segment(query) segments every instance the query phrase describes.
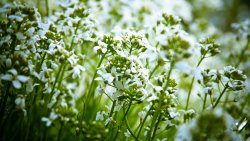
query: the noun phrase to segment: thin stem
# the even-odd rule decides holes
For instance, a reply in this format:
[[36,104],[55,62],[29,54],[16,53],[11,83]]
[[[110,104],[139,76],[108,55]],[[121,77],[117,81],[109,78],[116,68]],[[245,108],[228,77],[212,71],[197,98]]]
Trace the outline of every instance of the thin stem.
[[202,110],[205,110],[206,106],[207,94],[206,92],[205,95],[203,102],[203,106]]
[[141,132],[146,120],[149,115],[149,113],[153,107],[153,103],[152,105],[149,110],[148,110],[146,114],[140,127],[139,131],[137,135],[137,139],[138,138]]
[[45,51],[42,57],[42,59],[40,63],[38,69],[37,67],[37,72],[39,72],[45,59],[47,53]]
[[209,95],[210,100],[212,107],[214,104],[214,103],[211,95]]
[[149,80],[153,75],[154,73],[160,65],[159,64],[158,62],[157,64],[151,72],[149,76]]
[[161,120],[161,115],[162,117],[161,113],[160,116],[159,116],[156,124],[154,129],[151,141],[153,141],[157,130],[160,122]]
[[45,0],[46,8],[46,16],[49,16],[49,4],[48,0]]
[[[96,68],[97,68],[95,71],[94,75],[91,81],[87,95],[86,101],[85,99],[86,106],[87,104],[88,106],[89,100],[91,95],[90,94],[95,81],[95,79],[97,75],[97,71],[100,66],[102,63],[108,51],[106,53],[102,55],[101,59],[98,64]],[[84,106],[85,104],[83,104],[83,108],[84,110]]]
[[78,22],[74,32],[75,35],[73,37],[71,41],[71,43],[69,47],[69,50],[72,50],[74,43],[75,36],[79,28],[80,22],[79,20]]
[[159,101],[159,106],[155,112],[155,113],[152,120],[150,127],[150,129],[147,133],[147,136],[146,141],[150,141],[152,130],[158,117],[160,110],[162,100]]
[[229,95],[230,94],[226,95],[224,103],[223,102],[223,107],[226,107],[226,105],[229,99]]
[[128,129],[128,130],[132,136],[136,141],[138,141],[138,139],[133,132],[130,127],[128,123],[127,118],[125,118],[125,122],[126,126]]
[[57,141],[60,141],[61,139],[63,127],[63,123],[61,123],[61,126],[58,133],[57,137]]
[[[116,100],[115,100],[112,105],[111,110],[109,116],[110,117],[112,117],[116,103]],[[106,125],[106,129],[108,127],[109,123]]]
[[169,84],[170,78],[170,76],[172,72],[175,62],[173,60],[170,64],[170,68],[167,75],[167,82],[164,88],[164,90],[166,90]]
[[[155,125],[155,128],[158,128],[159,120],[156,124],[156,126],[155,123],[158,118],[158,121],[160,117],[161,119],[161,113],[160,113],[163,100],[161,97],[161,96],[160,94],[158,107],[157,109],[153,117],[153,118],[150,128],[149,132],[148,132],[146,140],[150,140],[151,136],[151,133],[154,125]],[[170,68],[167,75],[167,82],[164,88],[164,90],[166,90],[169,84],[170,78],[175,62],[173,60],[170,64]],[[152,139],[154,138],[155,133],[157,129],[155,129],[154,128]]]
[[52,98],[53,94],[55,90],[56,85],[58,80],[63,67],[63,65],[61,65],[57,74],[56,77],[55,81],[52,87],[51,93],[50,94],[50,98],[48,102],[50,102]]
[[111,111],[109,115],[109,117],[112,117],[116,103],[116,100],[115,100],[112,105]]
[[132,104],[132,99],[129,103],[128,107],[123,117],[120,125],[119,126],[116,134],[114,140],[116,140],[120,132],[119,131],[121,127],[122,126],[125,119],[130,109]]
[[213,109],[216,108],[216,107],[220,101],[220,100],[227,89],[229,87],[225,86],[227,87],[224,87],[223,91],[221,92],[218,98],[213,106]]
[[187,110],[189,105],[190,98],[192,90],[193,85],[194,83],[195,77],[193,77],[189,88],[188,95],[187,99],[186,104],[185,110]]
[[4,121],[6,106],[9,96],[9,92],[11,84],[9,83],[8,82],[7,86],[4,96],[1,100],[1,103],[0,116],[1,114],[0,119],[0,130],[3,131],[2,128],[4,127],[2,127],[4,123],[1,121]]
[[61,84],[63,80],[64,72],[65,74],[65,68],[67,67],[67,63],[66,65],[63,65],[62,70],[62,72],[59,78],[58,85],[57,87],[60,88]]
[[[188,95],[186,103],[185,110],[187,110],[189,105],[190,98],[193,86],[195,78],[195,76],[193,76],[192,79],[191,83],[189,88]],[[197,69],[205,57],[206,53],[201,57],[201,58],[197,64],[196,67]]]

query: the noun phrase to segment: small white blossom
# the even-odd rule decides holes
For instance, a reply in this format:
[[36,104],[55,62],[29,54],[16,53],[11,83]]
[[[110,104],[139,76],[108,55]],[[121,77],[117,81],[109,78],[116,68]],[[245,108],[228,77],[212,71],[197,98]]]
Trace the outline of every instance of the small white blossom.
[[21,22],[23,19],[23,17],[15,15],[11,15],[7,17],[11,20],[15,20],[19,22]]
[[110,118],[106,119],[105,124],[105,126],[109,124],[108,123],[112,121],[114,119],[112,117],[108,117]]
[[72,71],[73,71],[72,79],[73,78],[74,80],[75,78],[80,76],[81,71],[85,71],[85,68],[83,66],[77,65],[75,66],[74,66]]
[[127,129],[125,133],[124,134],[127,138],[132,136],[131,135],[131,134],[128,129]]
[[107,115],[107,113],[103,111],[98,111],[96,117],[96,121],[100,120],[101,121],[105,120],[104,119],[104,115]]
[[142,119],[144,119],[146,115],[146,112],[144,111],[142,111],[138,113],[139,117]]
[[16,106],[24,110],[25,110],[25,99],[20,97],[16,99],[15,98],[15,102]]

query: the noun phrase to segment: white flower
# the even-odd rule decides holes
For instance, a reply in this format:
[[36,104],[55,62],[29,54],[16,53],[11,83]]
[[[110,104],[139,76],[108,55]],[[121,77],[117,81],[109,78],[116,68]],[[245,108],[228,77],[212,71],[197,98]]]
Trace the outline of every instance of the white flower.
[[159,99],[158,98],[154,92],[148,99],[149,102],[152,101]]
[[107,113],[103,111],[99,112],[101,111],[98,111],[96,117],[96,121],[100,120],[101,121],[105,120],[104,119],[104,115],[107,115]]
[[47,52],[50,54],[51,54],[55,53],[56,49],[55,51],[56,44],[52,43],[50,43],[49,48]]
[[18,32],[16,34],[17,39],[20,40],[24,40],[26,37],[22,34],[24,33]]
[[19,22],[21,22],[23,19],[23,17],[15,15],[11,15],[7,17],[11,20],[15,20]]
[[127,129],[125,133],[123,134],[127,137],[130,137],[131,135],[131,134],[128,129]]
[[22,75],[18,75],[17,71],[15,69],[12,69],[8,70],[8,73],[12,73],[10,74],[6,74],[1,76],[0,79],[0,80],[11,81],[13,86],[17,89],[20,89],[22,85],[21,82],[24,83],[28,81],[29,77]]
[[85,71],[85,68],[83,66],[77,65],[75,66],[74,66],[72,71],[73,71],[72,79],[73,78],[74,80],[75,78],[80,76],[81,71]]
[[36,28],[33,27],[29,28],[26,32],[27,35],[31,37],[32,37],[33,33],[34,33],[35,29]]
[[105,126],[111,121],[114,119],[112,117],[108,117],[110,118],[106,119],[105,124]]
[[[100,70],[97,71],[97,73],[105,80],[109,82],[107,83],[111,83],[114,79],[114,78],[110,73],[106,73]],[[103,80],[101,78],[97,78],[94,80]]]
[[138,113],[139,117],[142,119],[144,119],[146,115],[146,112],[144,111],[142,111]]
[[78,59],[76,55],[73,55],[69,57],[68,60],[72,66],[73,65],[76,64],[79,59]]
[[111,86],[106,86],[104,90],[106,94],[114,100],[117,100],[119,93],[116,89],[117,88],[115,88]]
[[177,111],[176,113],[176,109],[174,108],[168,108],[168,112],[169,112],[171,118],[175,118],[180,116],[180,115]]
[[96,50],[100,50],[103,52],[101,53],[106,53],[107,51],[107,44],[99,40],[98,42],[98,46],[94,47],[94,50],[98,51]]
[[50,114],[49,118],[45,117],[42,117],[41,121],[42,120],[44,122],[46,122],[46,126],[49,127],[52,123],[58,116],[52,111]]
[[22,98],[18,97],[20,98],[15,99],[15,103],[17,106],[18,107],[22,109],[25,109],[25,100],[26,99]]
[[46,125],[48,128],[51,124],[52,123],[50,119],[45,117],[42,117],[41,121],[42,120],[44,122],[46,122]]
[[122,90],[125,89],[125,88],[122,82],[120,81],[115,81],[114,83],[116,87],[118,90]]
[[62,100],[61,103],[62,108],[63,107],[67,107],[68,106],[66,102],[64,101],[66,100]]

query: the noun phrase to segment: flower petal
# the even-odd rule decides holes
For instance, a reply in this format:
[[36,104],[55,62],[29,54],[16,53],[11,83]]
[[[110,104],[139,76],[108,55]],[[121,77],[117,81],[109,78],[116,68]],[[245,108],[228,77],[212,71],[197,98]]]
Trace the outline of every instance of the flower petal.
[[20,81],[16,80],[15,80],[13,81],[12,82],[13,86],[17,89],[20,89],[21,87],[21,85]]
[[11,73],[14,75],[17,75],[17,73],[16,69],[11,69],[7,71]]
[[13,75],[7,74],[6,74],[2,76],[1,77],[0,79],[3,80],[11,81],[13,77],[11,76]]
[[26,82],[29,78],[29,77],[22,75],[18,75],[17,77],[17,81],[18,80],[22,82]]

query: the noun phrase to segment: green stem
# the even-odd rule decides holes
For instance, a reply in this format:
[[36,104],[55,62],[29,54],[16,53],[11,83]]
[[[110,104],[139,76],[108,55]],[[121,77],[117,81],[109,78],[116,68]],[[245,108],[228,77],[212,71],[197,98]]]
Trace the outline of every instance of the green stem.
[[153,103],[152,105],[148,111],[147,112],[140,127],[139,130],[138,135],[137,133],[137,137],[138,139],[141,132],[146,120],[149,115],[149,113],[153,107]]
[[[193,86],[195,78],[193,75],[193,78],[192,78],[188,93],[188,95],[186,103],[185,110],[187,110],[189,105],[190,98]],[[197,69],[205,57],[206,53],[201,57],[201,58],[197,64],[196,67]]]
[[109,117],[112,117],[116,103],[116,100],[115,100],[112,105],[111,111],[110,112]]
[[205,110],[206,106],[207,94],[206,92],[205,95],[203,103],[203,107],[202,110]]
[[45,0],[46,8],[46,16],[49,16],[49,4],[48,0]]
[[47,53],[45,51],[42,57],[42,59],[40,63],[38,69],[37,67],[37,71],[38,73],[41,69],[43,63],[45,59]]
[[154,115],[150,126],[150,130],[148,131],[146,141],[150,141],[152,131],[154,127],[155,123],[157,119],[161,108],[160,109],[162,101],[163,100],[159,99],[160,101],[159,102],[159,106],[156,110]]
[[132,99],[129,103],[128,107],[123,117],[120,125],[119,126],[116,134],[114,140],[116,140],[120,132],[119,131],[121,127],[122,126],[125,119],[130,109],[132,104]]
[[223,104],[224,109],[225,108],[229,98],[229,94],[227,95],[226,95],[224,103]]
[[67,68],[67,64],[65,64],[64,66],[63,64],[62,71],[62,72],[59,78],[58,85],[57,87],[60,88],[61,86],[62,80],[63,82],[63,78],[65,71],[66,66]]
[[157,130],[160,122],[161,120],[161,115],[162,117],[161,113],[158,118],[157,122],[154,129],[151,141],[153,141]]
[[[68,64],[61,64],[63,65],[62,70],[62,72],[59,78],[58,87],[60,88],[64,75],[65,71],[64,71],[68,66]],[[73,39],[72,37],[70,45],[68,49],[68,50],[72,50],[73,49],[75,36],[73,36]],[[79,27],[80,21],[77,23],[77,25],[75,29],[74,34],[76,35],[77,32]]]
[[41,141],[47,141],[47,130],[48,130],[46,126],[44,124],[43,127],[43,137],[42,135]]
[[160,65],[159,66],[159,62],[154,68],[150,74],[149,76],[149,80],[153,75],[154,73]]
[[56,85],[58,80],[63,67],[63,65],[61,65],[56,76],[55,82],[54,83],[52,87],[51,93],[50,94],[50,98],[48,102],[50,102],[52,98],[53,94],[55,90]]
[[226,91],[228,87],[226,85],[223,90],[220,94],[218,98],[213,106],[213,109],[215,109],[218,104],[219,103],[221,98],[222,98],[223,95]]
[[[116,103],[116,100],[115,100],[112,105],[110,113],[109,112],[109,117],[112,117]],[[106,129],[108,127],[109,123],[106,125]]]
[[88,106],[89,102],[89,100],[91,97],[90,93],[91,93],[93,85],[94,85],[95,79],[96,78],[98,69],[102,63],[108,51],[106,53],[102,55],[101,59],[98,64],[96,68],[97,68],[94,73],[94,75],[91,81],[87,95],[86,94],[87,97],[85,101],[85,104],[83,104],[83,108],[84,110],[84,105]]
[[192,88],[194,83],[195,77],[193,77],[189,88],[188,95],[187,99],[186,104],[185,110],[187,110],[189,105],[190,95],[191,97]]
[[74,34],[75,34],[72,39],[71,42],[70,47],[69,45],[69,50],[72,50],[74,43],[75,36],[76,35],[79,28],[79,26],[81,22],[79,20],[75,29]]
[[57,137],[57,141],[60,141],[61,139],[63,127],[63,123],[61,123],[61,126],[58,133]]
[[167,75],[167,82],[164,88],[164,90],[166,90],[169,84],[171,74],[174,67],[175,62],[173,60],[170,64],[170,68]]
[[127,126],[128,130],[132,136],[136,141],[138,141],[138,139],[133,132],[130,127],[128,123],[127,118],[125,120],[126,128]]
[[4,96],[1,100],[1,103],[0,116],[1,114],[0,119],[0,129],[2,132],[4,121],[3,123],[4,119],[5,118],[6,118],[5,114],[6,106],[9,96],[9,92],[11,84],[9,83],[8,82],[7,86]]
[[[156,123],[156,126],[155,124],[156,120],[160,118],[158,117],[161,117],[161,113],[160,113],[162,102],[163,102],[161,96],[159,98],[159,104],[157,109],[153,117],[149,132],[148,132],[146,140],[150,140],[151,136],[151,134],[154,124],[155,126],[155,128],[158,128],[158,124],[160,123]],[[169,84],[171,74],[174,67],[175,62],[173,60],[170,64],[170,68],[167,75],[167,82],[164,88],[164,90],[166,90]],[[154,134],[152,137],[153,140],[154,136]],[[158,129],[154,129],[156,130]]]

